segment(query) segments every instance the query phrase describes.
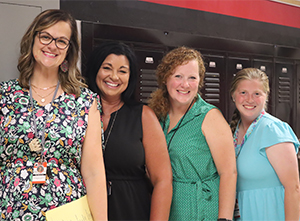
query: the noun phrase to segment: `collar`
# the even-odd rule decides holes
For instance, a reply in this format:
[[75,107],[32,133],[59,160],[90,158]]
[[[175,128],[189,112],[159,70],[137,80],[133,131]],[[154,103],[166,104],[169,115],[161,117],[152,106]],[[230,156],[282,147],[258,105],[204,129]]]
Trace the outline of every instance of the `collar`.
[[[205,105],[208,104],[208,103],[203,100],[199,94],[197,94],[197,98],[196,100],[190,109],[187,113],[180,126],[180,127],[184,125],[194,119],[195,117],[207,112],[207,108],[211,109],[210,108],[210,105]],[[169,114],[168,114],[165,121],[162,122],[163,128],[168,128],[169,126],[170,121]],[[176,126],[172,129],[169,131],[171,132],[175,129],[180,121],[180,119]],[[165,133],[167,133],[166,131]]]

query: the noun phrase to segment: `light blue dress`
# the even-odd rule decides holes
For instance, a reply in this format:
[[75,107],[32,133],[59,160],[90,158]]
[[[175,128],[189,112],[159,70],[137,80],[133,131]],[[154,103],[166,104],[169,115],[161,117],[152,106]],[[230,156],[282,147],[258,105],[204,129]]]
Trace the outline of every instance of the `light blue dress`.
[[[267,157],[265,149],[273,145],[284,142],[290,142],[294,143],[295,149],[295,155],[298,150],[299,142],[296,136],[291,128],[288,124],[281,121],[275,117],[265,112],[242,147],[237,158],[237,169],[238,173],[237,184],[237,194],[241,217],[237,220],[285,220],[284,209],[284,188],[269,161]],[[238,145],[236,149],[240,148]]]

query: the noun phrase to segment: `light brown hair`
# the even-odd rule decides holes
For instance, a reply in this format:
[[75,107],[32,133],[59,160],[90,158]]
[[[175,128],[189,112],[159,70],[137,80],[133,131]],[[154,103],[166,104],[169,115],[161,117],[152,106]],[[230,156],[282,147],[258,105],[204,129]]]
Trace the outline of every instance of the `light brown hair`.
[[[239,83],[243,80],[258,80],[262,83],[263,89],[267,96],[267,100],[268,100],[268,96],[270,92],[268,76],[262,71],[258,69],[254,68],[247,68],[240,70],[233,78],[230,89],[230,94],[232,97],[237,88]],[[232,133],[234,133],[238,123],[240,119],[240,114],[236,107],[236,109],[233,114],[232,119],[230,123],[230,128],[231,126]],[[266,101],[265,108],[266,110],[267,108],[267,103]]]
[[80,46],[78,38],[78,33],[75,19],[68,13],[62,10],[55,9],[51,9],[42,12],[36,17],[28,28],[21,41],[20,48],[20,55],[18,63],[18,70],[20,71],[19,82],[21,86],[28,89],[29,87],[29,80],[33,73],[35,61],[32,51],[35,37],[38,32],[48,28],[52,26],[61,21],[67,22],[70,26],[71,32],[70,45],[68,46],[66,58],[64,58],[68,61],[69,67],[68,72],[62,72],[59,68],[59,80],[62,88],[66,93],[71,94],[75,94],[76,97],[78,97],[80,93],[80,87],[87,87],[83,82],[83,78],[80,73],[77,67],[77,63],[78,59]]

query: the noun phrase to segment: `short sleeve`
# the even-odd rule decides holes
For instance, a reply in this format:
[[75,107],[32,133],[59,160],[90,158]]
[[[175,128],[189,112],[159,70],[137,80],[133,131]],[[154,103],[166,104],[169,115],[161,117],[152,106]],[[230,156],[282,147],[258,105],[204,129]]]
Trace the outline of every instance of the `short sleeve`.
[[299,141],[292,129],[288,124],[279,120],[278,121],[267,124],[263,129],[261,135],[260,143],[259,148],[260,146],[259,153],[266,157],[266,153],[265,149],[276,144],[286,142],[290,142],[294,144],[295,150],[297,154],[300,143],[299,145]]
[[104,144],[105,139],[104,138],[104,128],[102,116],[103,112],[102,106],[100,101],[100,97],[97,93],[93,93],[94,99],[96,99],[97,105],[97,109],[99,110],[101,117],[101,133],[102,145],[103,151],[105,147]]
[[97,108],[100,112],[102,115],[102,106],[100,102],[100,96],[97,94],[95,94],[95,98],[97,102]]

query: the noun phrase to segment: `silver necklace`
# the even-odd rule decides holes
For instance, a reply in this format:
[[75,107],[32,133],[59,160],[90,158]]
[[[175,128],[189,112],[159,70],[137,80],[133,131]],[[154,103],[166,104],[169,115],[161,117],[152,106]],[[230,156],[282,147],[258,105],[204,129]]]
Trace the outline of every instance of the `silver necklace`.
[[[38,135],[36,121],[36,117],[34,113],[33,114],[33,121],[35,138],[30,141],[29,144],[30,150],[34,152],[42,152],[44,151],[45,137],[45,131],[47,119],[49,116],[50,108],[48,112],[46,115],[45,123],[43,127],[42,134],[42,135],[41,143],[39,139],[38,140]],[[29,87],[30,96],[31,108],[33,111],[34,106],[33,101],[32,91],[31,82],[29,81],[30,89]],[[60,83],[59,80],[56,86],[54,94],[51,103],[51,107],[56,96],[59,86]],[[42,154],[41,160],[42,162],[42,158],[45,156],[43,155]]]
[[31,86],[33,86],[35,88],[42,90],[47,90],[55,87],[58,85],[49,86],[51,87],[46,87],[42,88],[34,85],[32,83]]
[[32,87],[33,91],[40,97],[41,97],[41,102],[44,103],[45,102],[45,98],[52,94],[55,90],[55,88],[49,93],[48,94],[43,96],[41,95]]
[[114,117],[110,128],[109,127],[109,131],[106,139],[105,142],[104,146],[103,151],[105,151],[106,147],[108,141],[114,125],[116,118],[118,114],[118,111],[119,111],[121,102],[120,102],[118,106],[118,110],[117,109],[116,113]]

